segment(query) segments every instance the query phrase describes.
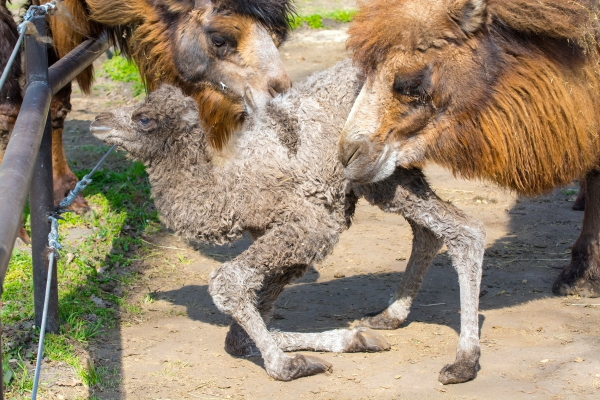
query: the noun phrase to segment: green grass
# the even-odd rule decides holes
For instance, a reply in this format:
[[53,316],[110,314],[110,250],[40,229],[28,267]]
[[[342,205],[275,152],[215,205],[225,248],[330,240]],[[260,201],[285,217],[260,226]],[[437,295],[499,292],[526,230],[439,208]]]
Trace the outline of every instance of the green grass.
[[563,189],[562,192],[565,196],[570,196],[577,195],[579,192],[579,190],[575,189]]
[[123,57],[115,53],[112,58],[104,62],[102,69],[102,72],[106,74],[116,82],[133,83],[132,89],[134,96],[138,96],[145,92],[145,87],[137,67],[134,63]]
[[8,10],[12,12],[13,14],[17,14],[23,6],[25,4],[26,0],[10,0],[7,4],[7,6]]
[[323,20],[328,19],[342,23],[347,23],[352,21],[356,13],[356,10],[334,10],[334,11],[302,16],[294,16],[290,23],[293,29],[299,28],[305,25],[313,29],[320,29],[325,27]]
[[[150,188],[144,165],[132,162],[124,172],[98,171],[85,192],[87,199],[94,211],[82,216],[68,213],[60,224],[61,242],[64,248],[58,261],[58,272],[61,332],[47,335],[45,354],[50,360],[66,362],[78,372],[83,383],[91,387],[103,384],[108,373],[103,366],[97,367],[88,361],[85,366],[77,355],[77,350],[115,325],[121,310],[139,313],[138,307],[127,304],[127,286],[136,280],[135,268],[131,268],[132,258],[145,254],[147,248],[140,236],[160,230],[158,217],[150,198]],[[31,256],[28,251],[15,250],[11,260],[5,282],[3,298],[4,304],[1,315],[4,326],[4,368],[7,398],[18,398],[30,392],[39,330],[32,327],[34,316]],[[67,240],[65,236],[71,228],[90,231],[77,240]],[[118,287],[126,289],[118,291],[103,290],[102,287]],[[89,170],[77,171],[80,178]]]

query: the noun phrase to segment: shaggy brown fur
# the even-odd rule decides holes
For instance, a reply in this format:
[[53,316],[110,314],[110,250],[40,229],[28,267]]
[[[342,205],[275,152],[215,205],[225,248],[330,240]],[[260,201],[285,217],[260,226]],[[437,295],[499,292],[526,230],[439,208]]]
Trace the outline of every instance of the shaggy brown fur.
[[[485,60],[485,88],[472,75],[465,75],[464,85],[471,85],[475,90],[462,90],[462,84],[443,79],[444,67],[430,63],[432,84],[428,90],[431,103],[437,110],[447,110],[453,114],[428,139],[426,158],[448,167],[456,174],[468,178],[485,178],[527,195],[536,195],[569,183],[598,164],[600,150],[598,118],[600,110],[598,63],[600,59],[595,43],[597,32],[597,1],[570,1],[504,0],[490,2],[486,19],[490,20],[487,31],[470,35],[449,17],[439,21],[434,30],[418,21],[413,24],[388,22],[390,13],[399,15],[407,2],[372,2],[364,5],[351,29],[348,45],[355,53],[355,61],[370,74],[399,48],[407,52],[418,52],[434,47],[450,47],[453,42],[463,43],[489,55]],[[397,124],[391,120],[381,132],[386,133]],[[398,129],[394,140],[403,140],[402,130]],[[487,36],[492,36],[492,46]]]
[[[20,57],[17,57],[13,65],[7,80],[4,86],[0,92],[0,151],[2,156],[8,142],[9,131],[11,132],[18,114],[22,100],[22,94],[19,82],[19,78],[21,74],[21,62]],[[11,15],[5,6],[7,2],[3,1],[0,5],[0,37],[3,38],[0,42],[0,71],[4,72],[8,61],[16,43],[18,36],[17,27]]]
[[246,110],[242,101],[233,101],[231,96],[229,96],[215,88],[206,85],[195,93],[194,97],[199,105],[201,105],[201,117],[204,123],[208,128],[208,140],[212,147],[216,149],[222,149],[227,143],[233,133],[241,127],[247,115]]
[[[293,12],[293,7],[289,1],[262,0],[244,1],[225,0],[186,2],[164,0],[156,4],[143,1],[91,0],[67,0],[74,14],[77,27],[81,26],[81,20],[90,19],[90,24],[85,28],[92,33],[100,26],[107,27],[113,34],[113,41],[120,46],[125,54],[131,56],[139,68],[143,79],[149,89],[154,91],[161,82],[171,83],[183,89],[185,93],[196,98],[205,123],[213,128],[211,132],[211,144],[218,149],[224,147],[234,131],[240,127],[245,117],[243,93],[226,92],[222,94],[216,94],[213,88],[218,87],[223,79],[213,66],[223,59],[235,56],[236,49],[242,51],[253,24],[259,23],[269,30],[278,45],[284,40],[289,29],[289,17]],[[214,53],[211,47],[208,31],[218,33],[228,42]],[[68,51],[78,42],[70,37],[58,41],[63,51]],[[287,89],[288,83],[281,85],[277,83],[271,86],[278,92]],[[245,59],[244,64],[253,67],[253,61]],[[186,40],[195,42],[191,45],[185,41],[187,35],[192,35]],[[85,76],[83,84],[89,86],[89,82]],[[58,26],[65,21],[57,21]]]

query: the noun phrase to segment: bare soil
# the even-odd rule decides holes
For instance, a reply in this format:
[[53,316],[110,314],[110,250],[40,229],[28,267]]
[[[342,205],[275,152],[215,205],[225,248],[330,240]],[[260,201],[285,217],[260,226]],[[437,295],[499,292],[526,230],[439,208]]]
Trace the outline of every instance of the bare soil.
[[[382,332],[393,347],[387,353],[323,354],[318,355],[333,364],[333,372],[289,382],[278,382],[267,376],[260,358],[240,359],[231,357],[223,349],[225,334],[232,319],[215,309],[207,290],[209,272],[250,246],[248,238],[230,246],[193,245],[166,231],[147,238],[156,251],[137,264],[142,276],[127,296],[143,310],[136,314],[122,312],[120,324],[105,337],[83,349],[96,364],[114,372],[102,389],[80,387],[68,380],[52,384],[47,395],[56,398],[94,395],[101,399],[543,399],[597,399],[600,392],[600,299],[552,296],[551,284],[561,268],[568,263],[570,247],[578,235],[583,214],[570,209],[578,185],[539,198],[523,199],[487,183],[458,180],[437,166],[427,167],[426,174],[439,195],[485,223],[488,235],[481,296],[480,317],[482,348],[481,369],[475,381],[443,387],[437,380],[439,369],[454,360],[459,328],[459,292],[456,274],[444,250],[434,262],[407,322],[399,330]],[[402,278],[411,249],[412,234],[408,225],[400,216],[387,214],[360,202],[352,228],[343,235],[333,254],[286,290],[278,301],[272,328],[293,331],[319,331],[347,326],[354,320],[385,307]],[[346,56],[343,31],[306,31],[301,31],[280,50],[294,80],[330,66]],[[67,153],[77,167],[88,167],[98,159],[97,142],[86,130],[90,120],[98,113],[130,102],[130,94],[113,89],[110,94],[100,89],[95,97],[72,100],[75,108],[67,125]],[[106,168],[118,168],[129,161],[118,155]]]

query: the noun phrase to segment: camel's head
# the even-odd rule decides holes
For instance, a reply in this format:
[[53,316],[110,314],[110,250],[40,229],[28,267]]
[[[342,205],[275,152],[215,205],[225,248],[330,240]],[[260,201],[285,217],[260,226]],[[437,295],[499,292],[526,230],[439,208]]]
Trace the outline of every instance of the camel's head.
[[99,114],[90,127],[91,132],[99,139],[111,145],[115,144],[129,152],[131,156],[147,164],[174,157],[181,158],[188,152],[194,152],[196,161],[202,155],[197,152],[205,154],[206,140],[203,129],[199,129],[200,123],[197,105],[193,99],[184,95],[178,88],[165,84],[147,96],[144,102],[136,106],[121,108],[112,111]]
[[443,128],[452,118],[481,106],[490,96],[499,68],[493,54],[494,48],[485,44],[488,20],[487,0],[399,0],[389,1],[377,0],[363,5],[350,31],[348,45],[354,52],[354,60],[366,74],[366,81],[345,125],[340,142],[339,157],[349,178],[363,183],[381,180],[392,174],[396,167],[421,167]]
[[224,146],[232,132],[239,128],[249,112],[266,104],[269,99],[291,87],[291,81],[284,67],[277,48],[286,37],[293,8],[289,0],[126,0],[87,0],[92,10],[92,18],[104,24],[112,26],[121,25],[133,26],[132,35],[128,42],[129,50],[150,90],[154,90],[163,82],[179,86],[186,94],[196,98],[204,125],[211,127],[210,142],[217,150]]

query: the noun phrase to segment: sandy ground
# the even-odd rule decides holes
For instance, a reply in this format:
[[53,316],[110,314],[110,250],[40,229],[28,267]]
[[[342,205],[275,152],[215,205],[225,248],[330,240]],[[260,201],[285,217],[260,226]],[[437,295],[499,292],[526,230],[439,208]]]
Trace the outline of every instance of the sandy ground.
[[[147,239],[156,245],[154,255],[141,262],[142,278],[128,295],[143,308],[142,314],[123,315],[120,325],[101,341],[90,344],[85,350],[98,366],[106,367],[115,374],[102,390],[53,384],[47,395],[58,399],[94,394],[101,399],[486,399],[594,399],[600,394],[600,299],[553,297],[550,287],[560,268],[568,263],[570,246],[579,233],[582,213],[570,210],[574,190],[558,190],[549,196],[524,200],[486,183],[457,180],[436,165],[426,169],[427,176],[439,195],[485,223],[488,235],[481,297],[480,320],[482,347],[481,370],[474,381],[458,385],[443,386],[436,381],[440,368],[454,360],[459,328],[459,295],[457,277],[444,250],[434,261],[411,315],[401,329],[382,332],[393,347],[388,352],[367,354],[319,354],[333,365],[333,372],[285,383],[268,378],[260,358],[235,359],[223,350],[224,337],[231,320],[214,307],[207,290],[207,279],[212,269],[247,248],[249,241],[244,239],[233,246],[192,246],[166,231]],[[357,209],[354,226],[343,235],[333,254],[281,294],[272,327],[279,330],[314,331],[345,327],[366,313],[384,308],[401,280],[410,253],[412,236],[407,223],[399,216],[386,214],[362,202]],[[302,31],[280,50],[294,80],[328,67],[346,56],[343,31]],[[106,97],[74,100],[74,111],[67,126],[67,150],[81,168],[100,157],[86,153],[96,142],[85,130],[89,119],[99,112],[129,101],[126,93],[113,93]],[[141,300],[152,291],[156,300],[149,303]]]

